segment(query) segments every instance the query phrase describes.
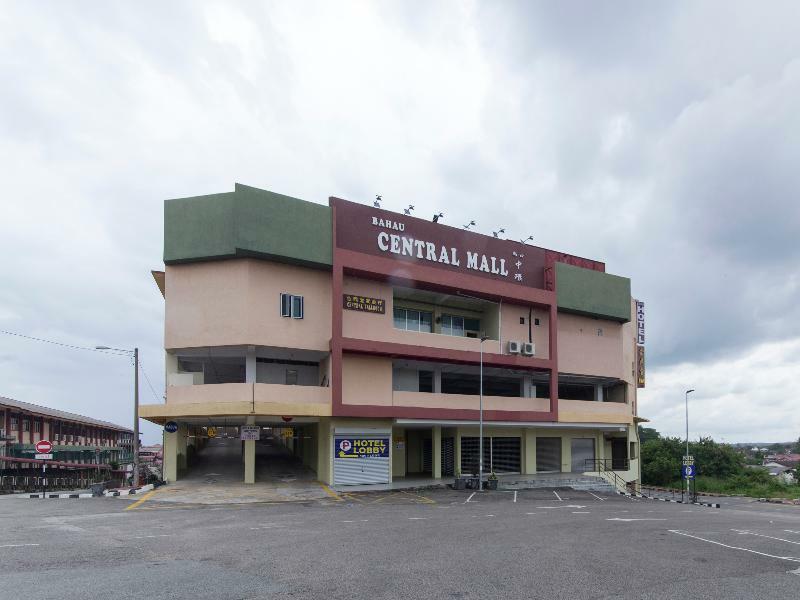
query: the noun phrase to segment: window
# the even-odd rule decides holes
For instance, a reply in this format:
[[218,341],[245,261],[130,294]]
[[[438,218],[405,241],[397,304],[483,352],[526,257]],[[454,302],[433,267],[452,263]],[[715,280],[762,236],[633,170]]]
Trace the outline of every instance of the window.
[[459,336],[464,337],[464,318],[459,316],[447,315],[442,315],[442,320],[441,333],[445,335]]
[[38,421],[34,421],[34,432],[36,433],[40,433],[41,431],[41,423]]
[[434,389],[433,383],[434,375],[433,371],[420,370],[418,373],[418,388],[419,392],[433,393]]
[[442,322],[441,333],[445,335],[449,335],[461,337],[478,337],[480,330],[480,320],[478,319],[461,316],[442,314]]
[[13,430],[17,430],[18,426],[18,418],[16,417],[11,417],[10,420],[10,429]]
[[27,420],[23,420],[23,431],[25,432],[29,432],[30,430],[30,421],[26,419]]
[[296,385],[298,378],[298,371],[295,369],[287,369],[286,374],[285,381],[286,385]]
[[304,300],[303,296],[299,296],[286,293],[280,293],[280,313],[282,317],[288,317],[298,319],[302,319],[304,315]]
[[430,333],[432,330],[432,313],[430,312],[401,308],[395,308],[393,313],[394,323],[394,327],[400,329]]

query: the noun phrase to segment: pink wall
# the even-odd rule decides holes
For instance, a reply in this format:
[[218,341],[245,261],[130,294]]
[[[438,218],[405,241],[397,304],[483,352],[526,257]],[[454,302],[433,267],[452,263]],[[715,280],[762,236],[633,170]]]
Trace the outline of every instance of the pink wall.
[[[331,273],[301,267],[251,259],[237,259],[191,264],[166,266],[166,277],[165,349],[252,344],[257,345],[310,349],[327,351],[330,347],[331,329]],[[280,316],[279,296],[281,291],[304,296],[304,319],[285,318]]]
[[[507,349],[507,342],[511,340],[525,342],[529,341],[529,331],[528,327],[529,315],[529,307],[525,306],[503,303],[501,315],[501,329],[503,345]],[[549,337],[548,330],[549,322],[548,311],[534,308],[532,318],[541,320],[539,326],[531,324],[531,332],[535,348],[535,357],[545,359],[549,359]],[[520,324],[520,317],[524,318],[525,324]]]
[[363,355],[344,355],[342,363],[342,404],[392,406],[392,359]]
[[[479,395],[441,394],[394,391],[393,396],[393,406],[431,408],[462,409],[479,410]],[[547,412],[549,408],[549,398],[524,398],[488,396],[484,396],[484,410],[515,411],[540,411]]]
[[[626,370],[623,363],[622,325],[616,322],[585,317],[564,313],[558,313],[558,366],[560,372],[565,373],[614,377],[623,378]],[[597,334],[597,329],[602,329],[602,337]]]

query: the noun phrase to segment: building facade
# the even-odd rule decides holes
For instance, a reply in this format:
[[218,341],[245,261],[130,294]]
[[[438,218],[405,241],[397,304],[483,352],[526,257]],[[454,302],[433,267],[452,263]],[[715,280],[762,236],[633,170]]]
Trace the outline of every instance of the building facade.
[[[210,428],[235,426],[290,427],[289,446],[324,482],[336,485],[388,482],[400,477],[443,477],[478,472],[478,424],[482,400],[485,472],[526,474],[613,471],[626,483],[639,480],[636,398],[637,382],[637,332],[629,279],[606,273],[603,263],[336,198],[320,205],[237,184],[234,192],[165,201],[165,271],[153,273],[165,299],[166,403],[141,407],[142,417],[177,430],[164,433],[164,477],[171,482],[180,476],[191,447],[202,444]],[[254,481],[256,441],[244,441],[244,481]]]
[[0,398],[0,462],[8,463],[7,467],[20,461],[3,461],[3,457],[15,459],[33,459],[36,453],[35,444],[42,440],[49,440],[53,446],[53,461],[78,465],[90,465],[131,462],[132,458],[133,432],[129,429],[110,423],[79,415],[2,397]]

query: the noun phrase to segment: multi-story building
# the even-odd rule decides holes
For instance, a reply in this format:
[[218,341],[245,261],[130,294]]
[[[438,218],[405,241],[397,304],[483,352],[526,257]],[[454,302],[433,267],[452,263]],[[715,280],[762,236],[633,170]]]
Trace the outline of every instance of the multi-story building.
[[[165,299],[166,404],[142,406],[142,417],[164,425],[164,476],[168,481],[178,479],[191,446],[200,443],[211,426],[253,425],[267,427],[292,425],[295,451],[322,481],[334,484],[389,482],[396,478],[426,475],[436,478],[477,471],[480,407],[482,401],[485,470],[503,473],[593,472],[605,467],[629,483],[639,478],[636,421],[637,341],[629,279],[606,273],[604,263],[336,198],[321,205],[237,184],[234,192],[165,201],[164,272],[153,272]],[[256,441],[244,441],[244,481],[254,481]]]
[[[36,453],[35,444],[42,440],[49,440],[53,446],[53,460],[64,463],[81,464],[103,464],[128,462],[132,460],[133,432],[129,429],[107,422],[80,415],[6,398],[0,396],[0,462],[4,456],[16,459],[33,459]],[[9,464],[17,461],[3,461]]]

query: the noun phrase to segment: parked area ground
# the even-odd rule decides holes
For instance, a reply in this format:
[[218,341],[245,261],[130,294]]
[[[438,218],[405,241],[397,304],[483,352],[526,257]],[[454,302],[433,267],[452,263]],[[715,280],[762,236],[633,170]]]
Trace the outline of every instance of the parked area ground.
[[0,589],[5,597],[34,596],[38,599],[103,598],[123,596],[157,598],[345,598],[349,599],[404,598],[793,598],[800,587],[800,508],[737,500],[715,509],[564,489],[474,494],[441,489],[342,494],[304,502],[187,505],[170,502],[164,489],[140,499],[31,500],[0,497]]

